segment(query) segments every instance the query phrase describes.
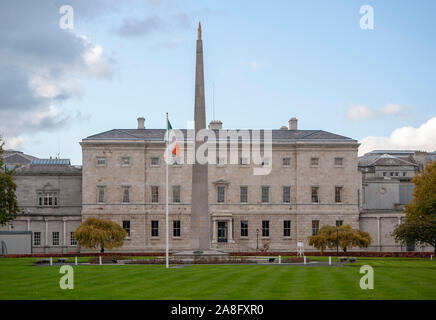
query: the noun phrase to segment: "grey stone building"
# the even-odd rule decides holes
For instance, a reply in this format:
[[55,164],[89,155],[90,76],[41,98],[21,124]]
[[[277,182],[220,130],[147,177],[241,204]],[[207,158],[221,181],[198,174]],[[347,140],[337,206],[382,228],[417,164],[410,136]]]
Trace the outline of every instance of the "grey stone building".
[[374,251],[405,251],[423,250],[426,248],[415,248],[414,244],[403,247],[395,241],[391,234],[395,227],[402,222],[405,216],[403,212],[406,204],[411,203],[414,185],[410,180],[430,161],[434,161],[436,153],[430,153],[417,151],[397,150],[376,150],[359,157],[359,169],[362,174],[362,201],[359,226],[361,230],[369,232],[373,239],[373,243],[367,250]]
[[78,252],[78,247],[72,233],[81,224],[82,188],[82,171],[80,167],[72,166],[68,159],[37,159],[28,164],[16,168],[14,174],[17,187],[17,196],[19,207],[23,210],[13,222],[0,228],[4,231],[32,231],[32,253],[57,253]]

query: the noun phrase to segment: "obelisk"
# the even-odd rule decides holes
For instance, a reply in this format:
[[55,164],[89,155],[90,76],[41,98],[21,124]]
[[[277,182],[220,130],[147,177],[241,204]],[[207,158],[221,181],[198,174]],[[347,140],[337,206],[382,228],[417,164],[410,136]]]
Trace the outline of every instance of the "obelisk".
[[[208,194],[208,164],[199,164],[196,158],[192,170],[192,184],[191,217],[191,249],[196,250],[206,250],[210,249],[210,240]],[[196,44],[196,63],[195,86],[195,108],[194,112],[195,128],[195,138],[199,131],[206,128],[205,100],[204,79],[203,54],[202,35],[201,24],[199,22],[198,31],[198,38]],[[201,142],[195,142],[195,152],[196,153]]]

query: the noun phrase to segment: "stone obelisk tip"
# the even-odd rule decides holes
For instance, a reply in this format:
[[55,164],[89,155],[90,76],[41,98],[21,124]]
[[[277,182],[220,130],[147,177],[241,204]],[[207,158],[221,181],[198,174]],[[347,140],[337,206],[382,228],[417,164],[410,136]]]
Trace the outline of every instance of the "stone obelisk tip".
[[202,40],[202,35],[201,26],[201,22],[199,22],[198,29],[198,40]]

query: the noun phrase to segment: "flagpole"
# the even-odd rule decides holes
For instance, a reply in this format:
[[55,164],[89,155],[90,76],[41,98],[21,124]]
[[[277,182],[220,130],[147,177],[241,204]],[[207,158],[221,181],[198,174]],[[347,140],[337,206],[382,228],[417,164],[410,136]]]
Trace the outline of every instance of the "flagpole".
[[167,135],[166,144],[166,149],[165,147],[167,159],[166,160],[166,268],[169,268],[169,258],[168,254],[169,250],[169,246],[168,242],[169,236],[169,232],[168,205],[168,163],[169,159],[168,148],[169,137],[168,128],[168,111],[166,114],[166,130],[168,137]]

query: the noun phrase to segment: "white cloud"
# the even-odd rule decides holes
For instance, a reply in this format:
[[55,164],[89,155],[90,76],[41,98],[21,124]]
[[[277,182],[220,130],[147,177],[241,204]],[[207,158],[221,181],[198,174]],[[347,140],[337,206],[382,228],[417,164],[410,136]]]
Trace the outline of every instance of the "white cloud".
[[23,142],[23,139],[19,137],[13,137],[4,139],[5,144],[4,149],[7,149],[20,150]]
[[391,115],[402,114],[405,110],[406,108],[403,106],[396,104],[387,104],[387,105],[381,108],[380,111],[380,112],[384,114]]
[[243,63],[246,65],[254,72],[260,71],[262,69],[266,66],[269,65],[269,62],[264,60],[250,60],[252,61],[247,61]]
[[436,151],[436,117],[433,117],[419,127],[417,128],[411,126],[407,126],[395,129],[390,135],[389,137],[383,136],[379,137],[375,136],[369,136],[360,140],[361,145],[359,148],[359,155],[362,155],[373,150],[380,149],[386,150],[405,149],[427,151]]
[[348,110],[346,116],[346,118],[351,120],[362,119],[367,119],[373,117],[376,113],[371,109],[364,106],[357,105],[355,106],[351,106]]
[[346,119],[351,120],[367,119],[372,118],[377,116],[396,115],[405,115],[405,111],[407,108],[403,106],[396,104],[387,104],[379,109],[374,109],[367,107],[359,105],[354,105],[349,107],[345,116]]

